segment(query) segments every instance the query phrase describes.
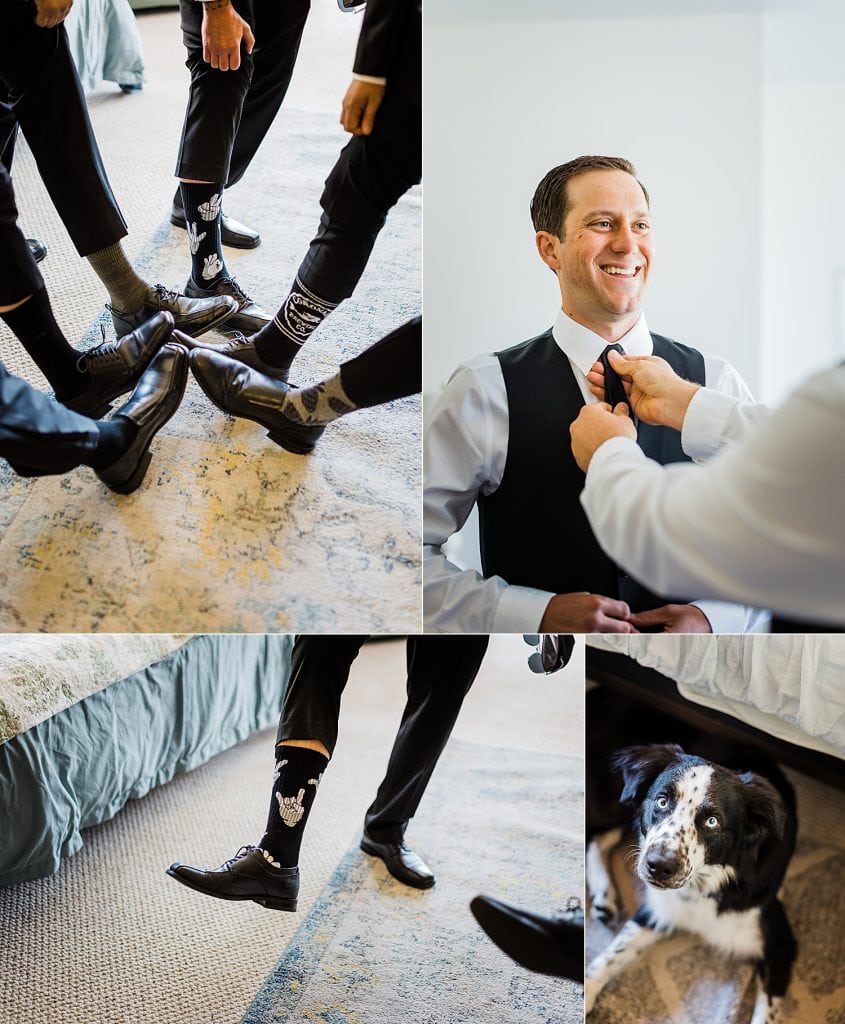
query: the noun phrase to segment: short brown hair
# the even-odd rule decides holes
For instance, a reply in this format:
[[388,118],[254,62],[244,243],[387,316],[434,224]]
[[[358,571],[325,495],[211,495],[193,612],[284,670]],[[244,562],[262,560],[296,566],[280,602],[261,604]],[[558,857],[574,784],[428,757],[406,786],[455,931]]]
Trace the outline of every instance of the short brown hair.
[[[596,170],[618,170],[626,172],[636,179],[636,171],[634,165],[626,158],[590,155],[578,157],[549,171],[538,185],[531,202],[530,211],[535,231],[544,231],[561,238],[563,237],[565,220],[570,208],[568,197],[567,184],[570,179],[580,174]],[[637,179],[649,206],[649,195],[644,185]]]

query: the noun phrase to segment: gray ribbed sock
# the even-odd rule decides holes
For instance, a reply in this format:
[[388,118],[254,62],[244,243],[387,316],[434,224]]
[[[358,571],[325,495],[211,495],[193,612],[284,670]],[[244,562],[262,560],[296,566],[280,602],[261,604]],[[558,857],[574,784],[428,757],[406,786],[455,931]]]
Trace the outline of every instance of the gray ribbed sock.
[[122,246],[120,242],[94,253],[86,257],[92,268],[108,291],[111,303],[118,311],[129,314],[138,313],[145,301],[151,288],[136,273],[122,250]]
[[282,413],[293,422],[311,425],[324,425],[358,408],[348,396],[343,386],[340,370],[334,376],[309,387],[291,390],[284,398],[282,406]]

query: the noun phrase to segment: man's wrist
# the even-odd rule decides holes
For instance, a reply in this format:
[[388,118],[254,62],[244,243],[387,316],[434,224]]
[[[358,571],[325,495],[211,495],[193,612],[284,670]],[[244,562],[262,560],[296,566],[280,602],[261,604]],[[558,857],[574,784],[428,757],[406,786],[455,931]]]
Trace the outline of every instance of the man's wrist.
[[667,425],[681,432],[688,408],[696,392],[700,389],[701,385],[686,381],[682,381],[674,397],[670,409],[670,421]]
[[204,11],[213,11],[232,6],[231,5],[231,0],[199,0],[203,5]]

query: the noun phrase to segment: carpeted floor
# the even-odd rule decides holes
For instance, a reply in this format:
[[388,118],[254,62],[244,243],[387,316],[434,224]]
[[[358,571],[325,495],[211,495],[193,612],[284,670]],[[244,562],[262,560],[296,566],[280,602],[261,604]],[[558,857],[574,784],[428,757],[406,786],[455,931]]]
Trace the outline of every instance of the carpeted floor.
[[[183,406],[154,442],[152,467],[142,489],[128,498],[112,495],[87,468],[60,478],[20,481],[4,464],[0,472],[0,631],[399,631],[418,628],[420,572],[420,402],[415,397],[348,417],[328,429],[314,456],[293,456],[269,441],[257,425],[222,416],[191,381]],[[318,11],[300,57],[306,80],[291,97],[228,209],[261,228],[263,245],[253,252],[226,252],[227,263],[250,293],[271,309],[277,308],[318,222],[321,184],[345,140],[335,110],[345,86],[357,22],[354,18]],[[131,194],[127,220],[158,225],[139,249],[137,231],[126,246],[147,278],[181,287],[190,267],[186,235],[165,222],[172,182],[162,168],[172,163],[185,94],[176,12],[139,18],[148,58],[149,87],[135,97],[106,92],[90,104],[109,170],[114,157],[121,186]],[[419,310],[421,192],[414,189],[391,213],[356,294],[332,316],[303,350],[294,374],[300,382],[318,379]],[[43,268],[62,325],[86,347],[100,338],[90,272],[70,251],[65,239],[53,246]],[[44,201],[22,145],[15,178],[21,210],[39,209],[40,219],[24,216],[26,230],[60,240],[64,229],[39,206]],[[314,34],[327,27],[325,47],[320,51]],[[319,71],[322,65],[336,88],[328,91]],[[15,351],[15,343],[4,337],[2,352]],[[12,366],[33,379],[32,367]]]
[[[354,666],[344,698],[339,741],[331,767],[324,777],[305,837],[301,861],[303,880],[299,914],[275,913],[256,906],[204,899],[172,882],[163,871],[173,859],[215,865],[258,836],[266,819],[274,734],[270,729],[124,808],[112,821],[84,833],[85,846],[51,878],[0,890],[0,1021],[48,1024],[58,1020],[97,1024],[237,1024],[360,831],[362,818],[382,775],[404,702],[405,645],[398,641],[366,646]],[[524,750],[528,756],[583,758],[583,643],[565,671],[547,678],[531,674],[526,667],[527,648],[518,636],[494,637],[478,678],[465,703],[454,732],[457,743]],[[403,919],[408,908],[417,913],[427,897],[445,898],[467,868],[439,845],[443,826],[428,793],[409,832],[409,841],[437,872],[438,884],[428,895],[393,888],[383,903],[385,919]],[[510,889],[539,909],[560,867],[550,859],[536,890]],[[512,860],[498,893],[507,897],[506,885],[524,885]],[[360,854],[360,861],[371,878],[381,878],[381,868]],[[449,788],[448,768],[436,773],[431,785]],[[495,819],[496,807],[486,798],[477,812]],[[561,886],[548,901],[557,904],[568,891]],[[530,987],[531,975],[523,975],[514,991]]]
[[[790,988],[783,1007],[783,1024],[845,1024],[845,798],[844,794],[802,775],[790,773],[798,798],[800,830],[799,843],[783,889],[783,901],[798,942],[799,951]],[[623,973],[602,992],[588,1021],[597,1024],[747,1024],[752,1013],[756,983],[751,965],[723,959],[699,939],[679,934],[649,949],[635,967]],[[588,960],[607,946],[616,932],[591,919],[587,933]],[[631,881],[623,881],[628,913],[633,912],[636,901]],[[614,861],[615,876],[625,878],[624,851]]]
[[527,973],[494,948],[466,909],[470,899],[480,891],[544,913],[563,909],[568,895],[581,899],[583,872],[583,763],[582,759],[452,742],[442,758],[442,766],[427,795],[427,812],[414,836],[435,862],[446,866],[432,892],[411,892],[393,880],[379,862],[365,862],[353,845],[244,1018],[243,1024],[266,1024],[294,1020],[379,1024],[578,1024],[584,1019],[582,986]]

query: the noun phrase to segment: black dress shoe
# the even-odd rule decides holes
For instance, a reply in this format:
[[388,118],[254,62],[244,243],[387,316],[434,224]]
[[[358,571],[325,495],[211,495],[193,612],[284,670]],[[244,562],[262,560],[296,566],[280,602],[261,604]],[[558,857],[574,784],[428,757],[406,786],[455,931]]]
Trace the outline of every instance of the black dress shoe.
[[284,383],[288,383],[289,367],[277,367],[265,362],[257,352],[253,338],[238,332],[233,333],[225,343],[213,343],[204,341],[197,341],[176,331],[175,335],[178,341],[190,349],[200,348],[242,363],[263,374]]
[[159,312],[133,332],[115,341],[103,343],[81,354],[78,364],[79,368],[87,370],[90,377],[90,383],[86,391],[62,403],[72,410],[95,419],[103,416],[111,407],[111,401],[122,394],[129,392],[160,349],[171,336],[174,322],[171,313]]
[[39,240],[30,238],[26,238],[26,243],[36,263],[43,261],[47,254],[47,247]]
[[572,907],[557,917],[543,917],[484,896],[478,896],[471,901],[470,909],[480,926],[498,947],[521,966],[536,972],[583,982],[584,974],[584,916],[580,907]]
[[127,495],[137,489],[143,481],[151,459],[150,444],[155,435],[176,412],[186,388],[189,355],[186,349],[172,343],[166,343],[154,358],[129,399],[114,415],[126,417],[138,427],[137,435],[123,456],[106,469],[97,472],[98,477],[114,492]]
[[297,454],[306,454],[313,450],[325,427],[299,424],[288,419],[281,410],[283,396],[290,390],[287,384],[264,375],[239,362],[202,347],[195,347],[191,353],[191,369],[199,385],[212,402],[225,412],[257,422],[268,430],[268,437],[285,449]]
[[431,888],[435,883],[435,877],[423,860],[403,843],[380,843],[372,840],[364,833],[360,845],[361,850],[382,860],[390,874],[399,881],[414,888],[425,889]]
[[272,315],[254,302],[232,278],[224,277],[211,288],[202,288],[194,282],[193,278],[189,278],[185,287],[185,294],[192,298],[212,298],[218,296],[229,296],[237,305],[237,310],[226,319],[225,325],[235,331],[252,334],[257,332],[272,320]]
[[292,912],[296,910],[299,887],[299,867],[274,867],[260,847],[246,846],[241,848],[235,856],[215,869],[198,868],[179,863],[172,864],[167,870],[167,874],[191,889],[224,900],[250,900],[268,908]]
[[[221,241],[224,246],[243,249],[251,249],[259,246],[261,241],[259,233],[223,213],[221,217]],[[181,197],[181,193],[178,189],[173,202],[170,219],[171,223],[179,228],[186,229],[185,217]]]
[[109,306],[116,335],[120,337],[131,332],[156,313],[163,310],[172,314],[175,322],[185,333],[195,336],[203,333],[222,323],[237,310],[237,302],[225,295],[201,299],[187,297],[156,283],[150,290],[147,299],[139,311],[130,314]]

